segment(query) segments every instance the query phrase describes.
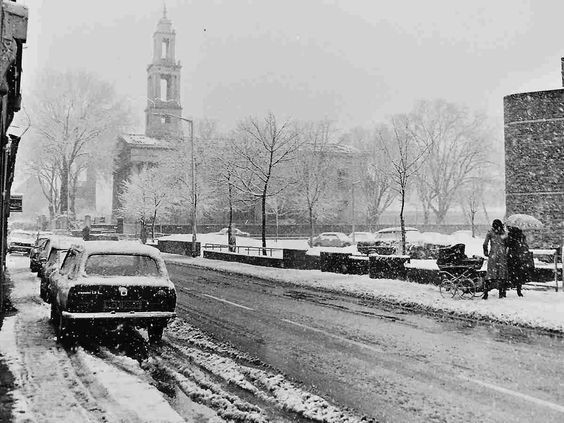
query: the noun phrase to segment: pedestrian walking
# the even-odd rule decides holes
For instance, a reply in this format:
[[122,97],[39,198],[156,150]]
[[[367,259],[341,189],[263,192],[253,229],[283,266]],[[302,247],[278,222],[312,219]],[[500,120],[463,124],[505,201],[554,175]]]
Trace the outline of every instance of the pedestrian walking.
[[488,231],[483,244],[483,248],[484,256],[488,257],[487,270],[485,279],[483,299],[488,299],[488,290],[496,284],[499,292],[499,298],[504,298],[506,295],[506,282],[508,277],[507,258],[506,244],[507,236],[503,224],[499,219],[495,219],[492,223],[492,228]]
[[532,268],[532,254],[529,249],[525,235],[521,229],[513,226],[508,226],[507,249],[508,280],[509,286],[517,288],[517,295],[522,298],[522,285],[530,281]]

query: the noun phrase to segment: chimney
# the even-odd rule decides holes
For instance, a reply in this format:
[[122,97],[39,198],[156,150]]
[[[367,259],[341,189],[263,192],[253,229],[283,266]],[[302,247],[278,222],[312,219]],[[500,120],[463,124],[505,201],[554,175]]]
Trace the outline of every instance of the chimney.
[[562,57],[561,60],[561,67],[562,83],[562,87],[564,87],[564,57]]

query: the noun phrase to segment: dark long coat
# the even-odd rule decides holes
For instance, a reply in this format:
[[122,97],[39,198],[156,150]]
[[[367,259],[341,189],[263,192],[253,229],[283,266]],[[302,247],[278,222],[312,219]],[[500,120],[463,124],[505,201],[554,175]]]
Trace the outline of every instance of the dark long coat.
[[507,280],[508,276],[508,271],[506,249],[506,242],[507,236],[505,233],[499,234],[490,229],[487,234],[483,246],[484,252],[488,254],[486,280]]
[[515,227],[508,227],[507,250],[508,278],[511,285],[515,287],[523,285],[525,283],[530,281],[532,268],[532,255],[529,251],[529,248],[526,239],[526,237],[520,229]]

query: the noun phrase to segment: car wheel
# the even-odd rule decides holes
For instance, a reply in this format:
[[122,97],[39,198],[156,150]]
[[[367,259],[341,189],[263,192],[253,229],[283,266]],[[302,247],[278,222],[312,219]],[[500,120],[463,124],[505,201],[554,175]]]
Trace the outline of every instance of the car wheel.
[[163,332],[165,327],[165,324],[159,323],[152,323],[148,325],[147,332],[148,330],[149,343],[157,343],[161,341],[162,339]]
[[54,303],[51,303],[50,320],[51,322],[55,322],[56,320],[57,312]]
[[72,321],[62,316],[62,311],[57,311],[57,324],[56,329],[57,341],[62,344],[69,345],[72,343],[74,336],[73,326]]

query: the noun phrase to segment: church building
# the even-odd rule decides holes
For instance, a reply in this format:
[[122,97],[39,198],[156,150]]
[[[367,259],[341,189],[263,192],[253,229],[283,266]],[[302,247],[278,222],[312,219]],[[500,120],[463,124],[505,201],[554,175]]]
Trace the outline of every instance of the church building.
[[147,67],[147,105],[145,111],[145,134],[122,134],[118,136],[117,153],[113,178],[112,209],[112,220],[115,220],[117,211],[122,207],[119,196],[124,182],[135,172],[139,172],[147,166],[157,163],[162,153],[170,148],[170,140],[182,137],[182,123],[180,118],[182,114],[182,108],[180,102],[181,72],[181,64],[175,60],[175,40],[176,34],[171,21],[166,16],[166,7],[153,35],[153,56],[152,61]]

